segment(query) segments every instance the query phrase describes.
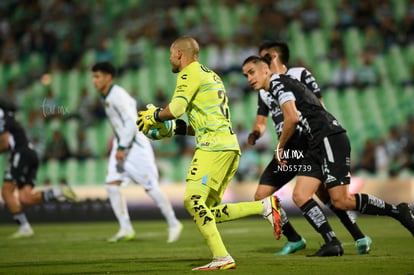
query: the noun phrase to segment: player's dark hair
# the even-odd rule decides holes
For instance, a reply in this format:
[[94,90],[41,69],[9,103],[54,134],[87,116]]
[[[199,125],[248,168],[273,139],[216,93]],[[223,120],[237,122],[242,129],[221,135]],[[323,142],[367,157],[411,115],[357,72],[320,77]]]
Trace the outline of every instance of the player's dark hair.
[[267,55],[263,57],[252,55],[245,59],[242,65],[243,67],[246,64],[251,62],[255,64],[263,62],[269,66],[270,66],[270,63],[271,57]]
[[278,53],[279,57],[283,64],[287,64],[289,62],[290,54],[289,48],[287,44],[287,43],[279,41],[267,41],[263,43],[262,43],[259,48],[259,53],[264,50],[270,50],[275,51]]
[[116,73],[116,71],[113,65],[109,62],[98,62],[100,63],[96,63],[92,68],[92,72],[97,72],[99,71],[110,74],[111,75],[114,77]]

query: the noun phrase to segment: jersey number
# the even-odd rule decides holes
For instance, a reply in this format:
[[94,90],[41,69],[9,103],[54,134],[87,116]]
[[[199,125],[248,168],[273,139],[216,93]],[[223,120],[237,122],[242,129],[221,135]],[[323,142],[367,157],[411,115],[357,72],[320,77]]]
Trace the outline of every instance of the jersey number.
[[[219,90],[218,93],[218,98],[221,99],[222,99],[222,101],[220,105],[220,109],[224,117],[229,121],[229,110],[227,104],[227,97],[224,92],[223,90]],[[233,131],[230,125],[229,127],[230,133],[233,134],[235,133]]]

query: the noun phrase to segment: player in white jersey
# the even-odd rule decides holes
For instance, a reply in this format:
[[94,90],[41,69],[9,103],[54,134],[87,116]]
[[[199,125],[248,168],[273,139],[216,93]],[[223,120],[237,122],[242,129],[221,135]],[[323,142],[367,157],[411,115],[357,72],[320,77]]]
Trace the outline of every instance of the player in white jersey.
[[169,200],[163,193],[159,187],[159,176],[152,148],[150,142],[144,134],[136,130],[135,122],[137,118],[136,100],[131,97],[123,88],[113,83],[113,78],[115,75],[115,69],[111,63],[107,62],[96,63],[92,68],[93,74],[93,82],[96,89],[100,92],[105,106],[105,110],[115,134],[109,159],[108,168],[106,179],[106,188],[113,211],[118,220],[120,227],[119,232],[107,241],[116,242],[122,240],[130,240],[135,238],[135,232],[131,224],[126,202],[121,192],[121,185],[125,184],[130,180],[142,186],[160,209],[167,221],[169,228],[169,234],[167,242],[174,242],[178,240],[182,229],[182,225],[176,218],[175,213]]

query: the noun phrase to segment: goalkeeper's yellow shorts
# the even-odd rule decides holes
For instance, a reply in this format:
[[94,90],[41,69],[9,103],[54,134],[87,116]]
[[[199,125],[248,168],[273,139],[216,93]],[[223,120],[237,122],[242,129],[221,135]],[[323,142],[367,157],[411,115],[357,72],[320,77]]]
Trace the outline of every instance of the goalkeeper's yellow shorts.
[[219,151],[214,152],[197,149],[196,150],[189,168],[187,175],[187,181],[190,185],[194,183],[210,187],[215,192],[211,192],[210,199],[214,200],[216,205],[221,202],[225,190],[232,179],[238,167],[240,156],[239,151]]

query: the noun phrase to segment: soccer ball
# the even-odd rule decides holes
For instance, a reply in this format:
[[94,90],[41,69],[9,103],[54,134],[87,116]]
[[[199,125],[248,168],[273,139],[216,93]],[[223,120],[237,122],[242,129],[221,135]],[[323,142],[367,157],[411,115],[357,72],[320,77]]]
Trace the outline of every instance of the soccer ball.
[[150,127],[146,135],[149,138],[153,140],[159,140],[167,137],[171,137],[174,135],[176,126],[175,120],[167,120],[165,121],[156,123]]

